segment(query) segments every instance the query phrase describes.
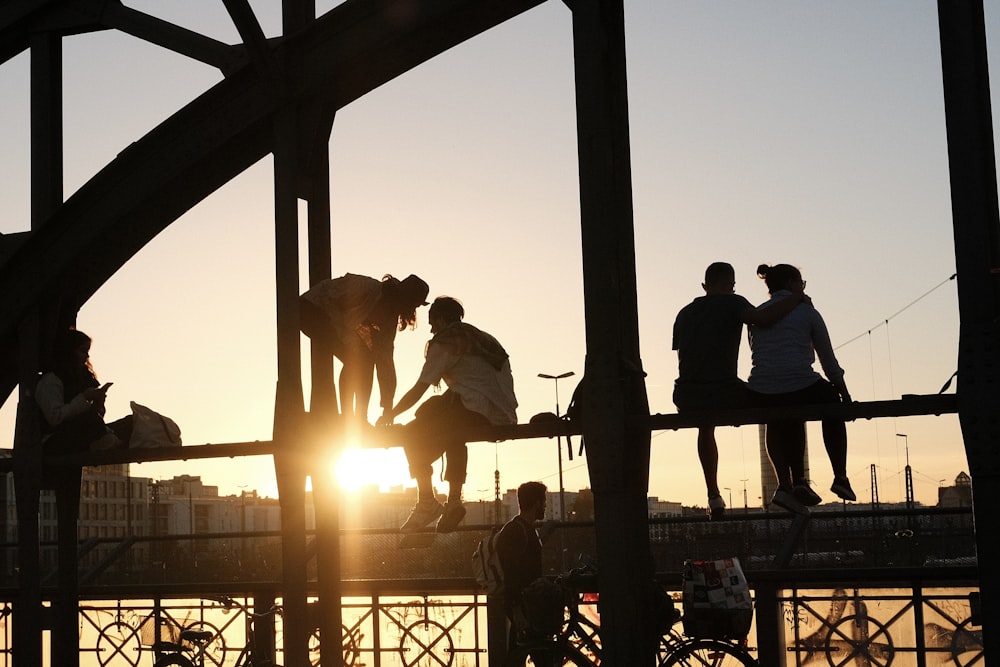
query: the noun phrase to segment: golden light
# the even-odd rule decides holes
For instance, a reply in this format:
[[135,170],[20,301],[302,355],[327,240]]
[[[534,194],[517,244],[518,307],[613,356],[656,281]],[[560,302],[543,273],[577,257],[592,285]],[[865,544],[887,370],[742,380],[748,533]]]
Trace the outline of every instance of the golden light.
[[356,492],[366,487],[377,486],[380,491],[386,491],[393,487],[412,485],[412,481],[409,476],[405,455],[401,448],[383,449],[372,449],[350,448],[344,451],[334,465],[335,475],[339,485],[345,491]]

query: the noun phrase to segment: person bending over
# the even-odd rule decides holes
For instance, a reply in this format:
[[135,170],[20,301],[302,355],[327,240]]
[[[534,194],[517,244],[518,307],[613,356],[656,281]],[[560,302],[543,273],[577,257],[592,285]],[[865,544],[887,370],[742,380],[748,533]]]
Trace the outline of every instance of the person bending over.
[[339,381],[341,413],[350,416],[358,415],[367,420],[374,375],[378,377],[381,408],[388,410],[394,401],[397,382],[393,353],[396,332],[416,327],[416,308],[427,304],[428,284],[413,274],[401,281],[387,274],[381,281],[365,276],[349,273],[338,278],[321,281],[299,297],[300,328],[310,339],[322,341],[343,364]]

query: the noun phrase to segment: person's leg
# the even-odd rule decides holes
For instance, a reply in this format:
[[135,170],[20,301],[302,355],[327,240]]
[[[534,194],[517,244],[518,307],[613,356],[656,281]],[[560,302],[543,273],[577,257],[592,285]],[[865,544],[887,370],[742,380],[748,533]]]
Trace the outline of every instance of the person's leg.
[[341,414],[345,416],[352,417],[356,415],[356,401],[359,382],[359,369],[356,359],[352,357],[342,360],[343,364],[339,378],[339,391],[341,407]]
[[366,351],[357,358],[358,371],[355,381],[355,414],[361,417],[367,421],[368,417],[368,412],[373,385],[375,366],[374,357],[370,352]]
[[52,454],[63,454],[80,452],[92,449],[108,449],[122,445],[108,428],[100,417],[94,411],[88,411],[83,414],[65,421],[55,428],[42,444],[46,452]]
[[826,449],[835,477],[847,477],[847,445],[846,424],[841,420],[829,420],[822,420],[822,430]]
[[410,475],[417,483],[418,494],[417,503],[429,502],[435,500],[432,481],[433,471],[433,463],[441,456],[442,451],[435,440],[427,437],[427,433],[417,418],[404,427],[404,452],[408,462]]
[[698,427],[697,446],[699,459],[702,468],[707,490],[709,514],[711,518],[716,519],[722,518],[725,513],[726,506],[718,486],[718,450],[714,426]]
[[[724,515],[725,507],[718,485],[718,468],[719,458],[717,442],[715,438],[715,428],[711,426],[698,427],[697,438],[697,451],[706,486],[710,516],[719,518]],[[679,412],[684,413],[694,410],[708,410],[714,407],[733,407],[729,404],[738,399],[733,394],[733,388],[719,385],[706,386],[689,384],[674,385],[673,400]]]
[[769,422],[766,426],[765,445],[779,485],[771,501],[772,503],[792,512],[806,515],[810,511],[793,495],[795,473],[803,470],[802,458],[804,453],[804,447],[799,444],[800,437],[804,440],[804,425],[799,422],[789,421]]
[[717,478],[719,458],[714,426],[698,427],[697,444],[698,457],[702,467],[709,498],[720,495]]
[[416,481],[418,492],[417,502],[407,520],[400,529],[403,533],[415,531],[429,524],[442,514],[444,507],[436,500],[432,481],[433,471],[433,464],[443,452],[438,434],[437,406],[442,398],[436,396],[427,400],[418,411],[415,419],[404,427],[404,449],[407,459],[411,477]]
[[792,487],[792,479],[788,453],[788,422],[770,422],[765,425],[765,446],[774,471],[779,488],[790,491]]
[[454,426],[460,430],[488,424],[488,419],[463,407],[459,398],[453,395],[447,409],[449,414],[448,423],[452,428],[442,428],[442,436],[444,440],[446,463],[445,478],[449,485],[448,503],[437,525],[437,531],[442,533],[453,531],[466,515],[466,510],[462,501],[462,490],[467,478],[468,447],[461,435],[452,435]]

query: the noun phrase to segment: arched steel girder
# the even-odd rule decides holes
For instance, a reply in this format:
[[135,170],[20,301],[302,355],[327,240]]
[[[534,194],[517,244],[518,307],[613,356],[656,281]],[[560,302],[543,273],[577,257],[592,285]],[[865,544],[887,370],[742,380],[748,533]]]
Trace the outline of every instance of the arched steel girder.
[[[273,120],[276,114],[291,107],[299,112],[302,149],[326,150],[329,127],[336,110],[450,48],[544,2],[540,0],[348,0],[292,35],[248,46],[248,62],[131,145],[78,190],[37,231],[33,231],[0,268],[0,341],[12,341],[21,318],[36,304],[53,300],[68,308],[80,307],[129,259],[179,216],[272,151],[274,143]],[[57,31],[56,14],[94,2],[60,2],[53,0],[14,0],[0,11],[0,31],[6,44],[28,45],[27,36],[17,39],[11,32],[34,30],[46,25]],[[16,384],[15,345],[4,345],[0,365],[0,395],[6,397]],[[104,28],[96,15],[93,29]],[[70,32],[83,30],[78,22]]]

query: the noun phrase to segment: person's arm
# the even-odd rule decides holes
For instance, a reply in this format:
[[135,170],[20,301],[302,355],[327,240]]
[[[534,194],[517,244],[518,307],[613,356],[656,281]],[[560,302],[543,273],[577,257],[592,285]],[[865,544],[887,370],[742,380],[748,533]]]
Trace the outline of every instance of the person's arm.
[[382,416],[378,419],[377,424],[382,425],[386,425],[391,424],[396,416],[407,410],[417,403],[431,385],[431,384],[418,380],[411,389],[407,391],[395,406],[385,411]]
[[832,383],[840,395],[842,402],[848,403],[852,400],[844,378],[845,373],[836,358],[825,322],[820,314],[814,310],[811,320],[811,334],[813,346],[827,379]]
[[[376,374],[379,386],[380,404],[383,410],[382,415],[384,419],[392,410],[397,384],[397,376],[394,364],[394,347],[391,340],[387,342],[380,340],[376,345],[374,351],[374,358]],[[392,420],[390,416],[387,422],[391,423]]]
[[83,414],[92,408],[94,403],[102,407],[107,386],[99,388],[89,388],[73,397],[69,402],[65,401],[63,383],[53,375],[46,375],[36,384],[35,399],[43,416],[48,424],[53,427],[58,425],[67,420]]
[[797,294],[791,293],[784,297],[756,308],[752,307],[743,310],[740,317],[745,324],[767,327],[775,324],[786,316],[802,303],[812,304],[810,298],[804,294]]

